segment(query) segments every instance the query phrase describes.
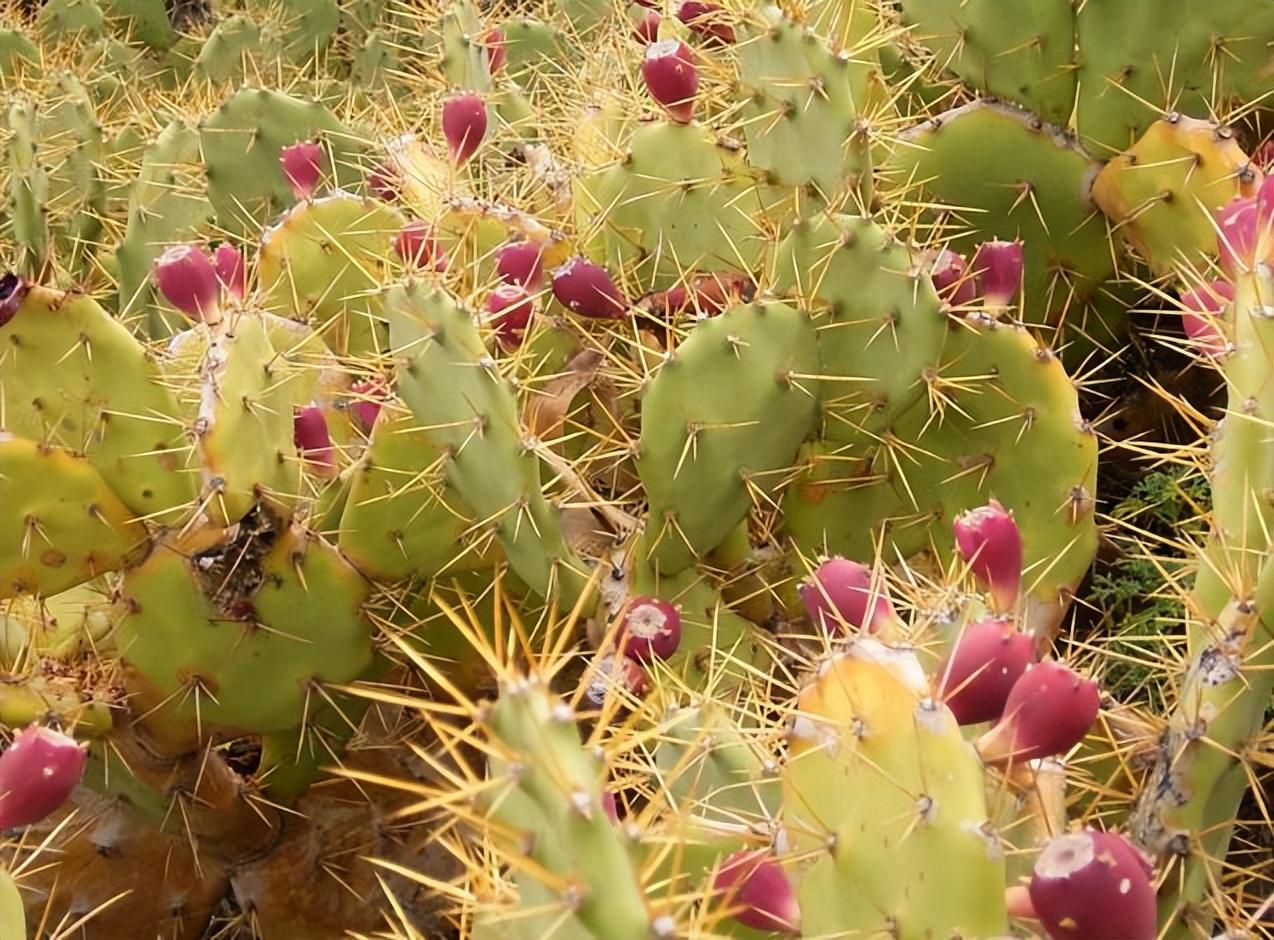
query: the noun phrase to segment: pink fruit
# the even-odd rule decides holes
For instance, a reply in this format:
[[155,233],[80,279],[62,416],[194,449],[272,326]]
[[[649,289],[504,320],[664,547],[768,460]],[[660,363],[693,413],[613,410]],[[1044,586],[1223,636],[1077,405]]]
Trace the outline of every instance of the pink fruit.
[[216,270],[205,252],[192,245],[181,245],[168,248],[154,263],[154,277],[159,290],[171,305],[195,321],[214,321],[219,317],[220,285]]
[[714,890],[723,894],[729,908],[739,908],[733,916],[742,925],[759,930],[794,935],[799,932],[800,910],[795,893],[781,865],[763,850],[741,850],[732,854],[723,862],[714,879]]
[[347,406],[350,418],[363,434],[370,435],[382,408],[382,402],[388,397],[383,379],[374,378],[356,382],[351,385],[350,391],[355,397]]
[[391,203],[399,200],[401,179],[399,172],[391,163],[382,162],[370,169],[366,175],[366,183],[368,191],[373,195],[385,202]]
[[1052,839],[1037,858],[1028,890],[1032,908],[1052,940],[1153,940],[1157,935],[1156,893],[1152,880],[1153,869],[1143,855],[1121,836],[1113,833],[1090,830],[1060,835]]
[[1023,548],[1021,534],[1011,512],[1007,511],[997,500],[991,499],[988,504],[957,516],[953,525],[956,543],[960,555],[991,595],[992,605],[997,612],[1005,612],[1013,608],[1020,592],[1022,578]]
[[493,28],[486,33],[483,40],[483,46],[487,49],[488,61],[488,70],[493,76],[502,69],[507,60],[507,52],[505,36],[502,30],[498,28]]
[[959,635],[949,656],[937,673],[939,679],[938,696],[948,707],[961,725],[971,725],[1000,718],[1012,688],[1034,657],[1034,642],[1031,637],[1016,630],[1011,622],[993,619],[968,625]]
[[37,822],[56,810],[67,800],[82,778],[87,760],[87,751],[72,738],[51,729],[32,724],[17,734],[12,744],[0,757],[0,830],[26,826]]
[[442,127],[452,158],[458,164],[463,164],[471,158],[481,144],[486,134],[488,118],[485,102],[478,94],[466,93],[449,98],[443,105]]
[[296,409],[294,413],[294,444],[304,459],[310,463],[318,472],[325,473],[335,470],[336,460],[324,413],[321,408],[312,405]]
[[667,315],[690,313],[703,317],[711,317],[721,314],[730,304],[751,302],[757,289],[749,276],[741,274],[713,274],[696,276],[688,285],[680,284],[660,294],[653,295],[650,305],[651,312]]
[[615,794],[609,790],[605,790],[601,795],[601,802],[604,811],[612,822],[619,823],[620,819],[617,800]]
[[689,123],[693,118],[695,99],[699,85],[698,70],[693,52],[686,44],[674,39],[650,44],[646,49],[642,67],[643,78],[652,97],[663,106],[673,120],[680,123]]
[[644,9],[639,14],[634,24],[634,35],[636,39],[644,44],[649,44],[658,42],[661,17],[659,13],[652,9]]
[[18,274],[10,272],[0,277],[0,327],[6,325],[16,314],[29,288],[28,283]]
[[308,198],[312,196],[322,176],[322,167],[324,152],[320,142],[311,140],[300,142],[281,149],[279,160],[285,177],[288,181],[295,197],[299,200]]
[[1207,355],[1218,355],[1224,352],[1227,346],[1227,341],[1218,321],[1226,305],[1233,301],[1235,294],[1234,286],[1227,281],[1219,279],[1198,289],[1184,292],[1179,297],[1183,308],[1182,319],[1183,330],[1196,348]]
[[974,302],[978,293],[978,288],[974,278],[968,272],[967,261],[964,256],[943,248],[935,259],[931,272],[931,279],[940,298],[953,306],[966,306]]
[[871,568],[839,556],[833,556],[820,564],[798,589],[802,602],[813,625],[831,635],[846,633],[848,628],[865,629],[869,633],[875,633],[896,618],[891,602],[883,586],[873,589]]
[[666,659],[675,653],[680,643],[682,631],[680,614],[676,607],[661,599],[643,596],[635,599],[626,609],[621,624],[621,637],[619,641],[625,654],[641,662],[648,662],[654,659]]
[[520,345],[524,337],[525,331],[533,315],[533,298],[524,287],[516,284],[502,284],[493,290],[486,299],[485,308],[488,313],[488,322],[492,327],[500,344],[507,349],[513,349]]
[[246,294],[246,269],[243,254],[239,249],[227,242],[223,242],[216,249],[214,255],[214,265],[218,280],[226,291],[241,300]]
[[585,690],[585,696],[593,706],[600,707],[604,704],[608,693],[613,689],[617,690],[616,694],[642,698],[649,692],[649,680],[642,666],[630,658],[608,655],[601,660],[590,682]]
[[1100,705],[1100,694],[1096,682],[1083,679],[1061,663],[1049,661],[1031,665],[1014,684],[1005,703],[1001,721],[981,737],[977,743],[978,751],[988,763],[1021,762],[1064,754],[1082,739],[1096,720]]
[[725,12],[721,5],[703,0],[683,0],[676,10],[676,17],[708,44],[733,44],[737,38],[731,25],[724,20]]
[[507,283],[521,285],[528,288],[537,288],[542,280],[542,264],[543,246],[528,241],[509,242],[498,250],[496,256],[496,271],[501,280]]
[[581,257],[574,257],[552,272],[552,293],[559,302],[573,312],[585,317],[603,319],[617,319],[623,317],[627,309],[627,302],[605,269]]
[[432,229],[421,220],[413,220],[406,223],[396,237],[394,247],[396,255],[407,265],[420,270],[445,271],[447,266],[444,252],[433,237]]
[[1011,242],[992,240],[979,245],[970,266],[978,285],[980,294],[990,306],[1006,306],[1016,298],[1021,287],[1023,268],[1022,243],[1018,241]]

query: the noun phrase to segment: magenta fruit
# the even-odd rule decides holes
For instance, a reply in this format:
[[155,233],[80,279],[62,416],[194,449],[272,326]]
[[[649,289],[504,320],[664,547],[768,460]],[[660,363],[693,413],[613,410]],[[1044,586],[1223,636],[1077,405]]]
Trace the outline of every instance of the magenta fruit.
[[321,408],[312,405],[296,409],[294,413],[294,444],[304,459],[311,464],[316,471],[325,474],[334,472],[336,465],[335,454],[324,414]]
[[633,600],[624,613],[621,623],[620,645],[626,655],[641,662],[648,662],[654,659],[666,659],[674,654],[679,647],[682,632],[680,612],[673,605],[659,598],[642,596]]
[[542,246],[529,241],[519,241],[506,243],[496,252],[496,272],[502,281],[530,288],[538,287],[542,279],[542,262],[543,250]]
[[295,197],[299,200],[311,198],[322,176],[323,148],[319,142],[311,140],[300,142],[281,149],[279,161],[285,177],[288,181]]
[[1206,355],[1215,356],[1224,352],[1227,346],[1227,340],[1220,326],[1219,318],[1226,306],[1234,300],[1235,294],[1234,286],[1227,281],[1218,279],[1198,289],[1184,292],[1179,297],[1183,308],[1182,317],[1183,330],[1194,346]]
[[552,291],[557,301],[573,312],[585,317],[601,319],[617,319],[623,316],[627,308],[627,303],[609,274],[604,268],[581,257],[574,257],[552,272]]
[[214,255],[214,265],[219,282],[228,293],[242,300],[246,293],[246,268],[242,251],[229,243],[223,242],[216,249]]
[[720,5],[702,0],[684,0],[678,7],[676,13],[677,18],[708,44],[722,45],[733,44],[737,39],[733,28],[725,19],[725,11]]
[[969,565],[972,572],[990,593],[994,610],[1001,613],[1011,610],[1015,606],[1021,589],[1023,558],[1023,545],[1020,531],[1013,517],[997,500],[991,499],[988,504],[958,515],[953,524],[955,539],[960,556]]
[[642,9],[638,14],[634,23],[634,37],[644,45],[659,42],[659,30],[662,19],[659,13],[652,9]]
[[494,289],[488,296],[485,303],[485,308],[488,314],[488,322],[494,331],[499,343],[506,349],[514,349],[522,343],[526,329],[533,315],[533,301],[531,296],[523,286],[515,284],[503,284]]
[[1013,302],[1020,290],[1023,272],[1022,242],[1018,241],[1011,242],[992,240],[978,245],[970,267],[977,281],[978,291],[988,305],[999,307],[1006,306]]
[[795,893],[781,865],[762,850],[740,850],[727,857],[714,878],[713,889],[723,894],[730,908],[740,908],[732,915],[740,924],[754,929],[793,935],[799,932],[800,912]]
[[364,435],[370,435],[382,408],[382,402],[388,397],[384,380],[378,377],[373,379],[361,380],[352,384],[350,390],[354,398],[347,404],[348,414],[355,425]]
[[651,96],[663,106],[673,120],[680,123],[692,122],[699,83],[698,70],[692,50],[684,43],[674,39],[650,44],[646,49],[642,67],[642,74]]
[[447,266],[444,252],[433,237],[432,229],[421,220],[413,220],[406,223],[395,238],[394,248],[396,255],[407,265],[420,270],[445,271]]
[[969,273],[967,261],[964,256],[943,248],[935,258],[931,271],[931,279],[940,298],[954,307],[971,305],[976,299],[979,290],[975,278]]
[[838,556],[833,556],[820,564],[798,590],[807,614],[813,625],[829,635],[844,634],[848,628],[864,629],[869,633],[876,633],[897,618],[883,586],[873,591],[871,569],[857,562]]
[[938,696],[952,712],[960,725],[971,725],[1000,718],[1011,690],[1034,657],[1034,644],[1031,637],[1016,630],[1011,622],[993,619],[971,624],[960,633],[949,656],[937,673],[939,677]]
[[1037,858],[1028,890],[1033,911],[1052,940],[1153,940],[1157,935],[1156,892],[1151,878],[1153,870],[1141,853],[1122,837],[1113,833],[1091,830],[1060,835],[1052,839]]
[[0,830],[30,825],[39,821],[58,809],[69,797],[81,780],[87,761],[87,750],[70,737],[52,729],[33,724],[18,733],[12,744],[0,757]]
[[458,164],[466,163],[479,148],[486,134],[488,120],[485,102],[478,94],[466,93],[449,98],[443,105],[442,127],[453,161]]
[[207,255],[195,246],[182,245],[169,248],[155,261],[154,276],[160,292],[171,305],[195,321],[215,322],[219,317],[220,284],[216,270]]
[[600,661],[585,691],[585,697],[595,707],[601,707],[612,689],[616,690],[616,694],[642,698],[649,692],[650,686],[649,679],[641,665],[631,658],[608,655]]
[[16,314],[29,288],[28,283],[19,275],[13,272],[9,272],[0,277],[0,327],[6,325]]
[[497,27],[489,30],[485,35],[482,43],[487,52],[489,73],[493,75],[501,71],[507,60],[507,44],[503,31]]
[[1021,762],[1064,754],[1080,741],[1096,721],[1100,706],[1100,693],[1095,682],[1083,679],[1061,663],[1050,661],[1031,665],[1014,684],[1005,702],[1002,720],[979,739],[977,749],[987,763]]

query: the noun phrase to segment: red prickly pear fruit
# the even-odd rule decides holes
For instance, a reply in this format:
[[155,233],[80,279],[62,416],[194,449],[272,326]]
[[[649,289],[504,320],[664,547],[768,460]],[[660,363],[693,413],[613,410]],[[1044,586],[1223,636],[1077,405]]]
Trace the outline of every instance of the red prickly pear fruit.
[[1023,548],[1021,534],[1012,513],[1007,511],[997,500],[991,499],[988,504],[956,516],[953,526],[957,548],[961,557],[970,567],[975,576],[989,591],[994,609],[1001,613],[1011,610],[1017,602],[1022,580]]
[[1032,908],[1051,940],[1153,940],[1157,935],[1157,906],[1151,866],[1136,848],[1118,834],[1090,830],[1060,835],[1050,841],[1037,858],[1028,888]]
[[618,319],[623,317],[628,304],[607,271],[599,265],[577,256],[553,271],[551,278],[554,297],[569,310],[584,317],[600,319]]
[[506,349],[514,349],[521,345],[527,327],[533,315],[533,302],[531,296],[523,286],[515,284],[502,284],[493,290],[486,299],[485,308],[489,315],[488,321],[495,333],[498,342]]
[[242,251],[229,243],[223,242],[216,249],[214,255],[214,265],[218,280],[226,291],[237,299],[242,299],[246,293],[246,268]]
[[0,831],[25,826],[39,821],[58,809],[69,797],[81,780],[87,761],[87,750],[70,737],[52,729],[33,724],[18,733],[12,744],[0,757]]
[[605,790],[601,795],[601,803],[604,811],[610,820],[614,823],[618,823],[620,819],[617,799],[613,791],[609,790]]
[[1022,242],[1018,241],[1011,242],[992,240],[979,245],[972,260],[971,267],[981,295],[990,306],[1006,306],[1016,298],[1021,287],[1023,268]]
[[1227,340],[1218,322],[1218,317],[1235,296],[1234,286],[1227,281],[1218,279],[1198,289],[1184,292],[1180,295],[1180,302],[1183,308],[1182,319],[1183,330],[1194,346],[1206,355],[1215,356],[1224,352],[1227,346]]
[[839,556],[833,556],[820,564],[811,575],[798,589],[802,602],[813,625],[831,635],[844,634],[848,628],[863,629],[873,634],[897,618],[883,586],[873,591],[871,568]]
[[206,253],[192,245],[172,246],[161,254],[154,264],[154,277],[159,290],[170,304],[193,320],[212,322],[218,318],[220,301],[220,284],[216,270]]
[[294,410],[294,444],[304,459],[311,464],[320,473],[327,474],[334,471],[336,466],[335,455],[324,414],[321,408],[311,405]]
[[740,908],[732,917],[742,925],[754,929],[792,935],[799,933],[800,911],[796,895],[781,865],[762,850],[741,850],[732,854],[723,862],[714,879],[714,890],[725,895],[727,905]]
[[29,288],[28,283],[18,274],[10,272],[0,277],[0,327],[6,325],[16,314]]
[[1083,738],[1096,720],[1100,706],[1100,694],[1096,683],[1082,678],[1061,663],[1049,661],[1031,665],[1014,684],[1005,702],[1001,720],[978,740],[977,748],[985,762],[997,764],[1035,760],[1064,754]]
[[593,706],[600,707],[604,704],[609,691],[616,688],[631,697],[642,698],[649,692],[650,686],[649,679],[643,667],[633,659],[608,655],[601,660],[585,691],[585,696]]
[[676,10],[676,17],[707,43],[720,45],[733,44],[736,40],[735,32],[731,25],[724,21],[725,11],[720,5],[702,0],[683,0]]
[[1256,236],[1256,203],[1252,198],[1237,197],[1217,212],[1217,221],[1219,230],[1218,243],[1219,264],[1229,279],[1234,279],[1249,268],[1249,261],[1254,255]]
[[482,42],[487,52],[489,73],[493,75],[501,71],[507,60],[507,45],[503,31],[499,27],[490,29],[485,35]]
[[396,202],[400,195],[400,174],[392,164],[387,162],[382,162],[373,167],[367,172],[365,180],[368,191],[377,198],[388,203]]
[[542,266],[543,246],[528,241],[509,242],[498,250],[496,256],[496,272],[502,281],[530,288],[538,287],[542,279]]
[[662,599],[644,596],[631,601],[621,620],[621,645],[626,655],[641,662],[648,662],[654,659],[667,659],[675,653],[679,646],[682,633],[681,617],[677,608]]
[[1016,630],[1013,624],[1005,620],[993,619],[969,625],[959,635],[950,654],[939,670],[938,696],[952,712],[960,725],[971,725],[1000,718],[1012,688],[1034,658],[1034,642],[1031,637]]
[[437,272],[445,271],[447,267],[445,255],[433,236],[432,229],[421,220],[411,220],[405,224],[396,237],[394,247],[396,255],[408,266],[423,270],[428,269]]
[[667,316],[690,312],[704,318],[720,315],[729,305],[740,302],[747,303],[754,298],[756,290],[751,278],[743,274],[713,274],[696,276],[689,285],[679,284],[663,292],[651,295],[649,306],[650,312]]
[[1266,174],[1274,173],[1274,138],[1269,138],[1262,143],[1253,151],[1251,162],[1256,168]]
[[638,42],[645,44],[657,43],[659,39],[659,30],[662,19],[659,13],[652,9],[643,9],[637,17],[634,23],[634,36]]
[[466,93],[449,98],[443,105],[442,127],[453,161],[457,164],[463,164],[471,158],[481,144],[486,134],[488,120],[485,102],[478,94]]
[[698,70],[693,52],[686,44],[674,39],[650,44],[646,49],[642,67],[643,78],[652,97],[663,106],[673,120],[679,123],[690,123],[693,119],[695,100],[699,86]]
[[322,176],[322,162],[325,154],[319,141],[307,140],[282,148],[279,159],[280,165],[296,199],[301,200],[311,198]]
[[369,436],[382,408],[382,402],[387,396],[384,380],[378,378],[357,381],[351,385],[350,392],[356,397],[347,404],[348,415],[362,433]]
[[963,255],[943,248],[935,258],[931,271],[931,279],[940,298],[953,306],[966,306],[973,303],[977,296],[978,288],[974,278],[969,274],[967,260]]

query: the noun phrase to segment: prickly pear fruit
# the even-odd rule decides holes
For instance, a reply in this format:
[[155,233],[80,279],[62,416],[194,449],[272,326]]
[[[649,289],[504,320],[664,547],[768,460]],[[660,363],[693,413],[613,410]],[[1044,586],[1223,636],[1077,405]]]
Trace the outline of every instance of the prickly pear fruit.
[[1034,657],[1034,642],[1031,637],[1016,630],[1011,621],[992,619],[972,624],[960,633],[949,656],[937,673],[939,679],[938,696],[948,707],[961,725],[971,725],[1000,718],[1011,690]]
[[387,395],[384,380],[377,378],[354,382],[349,389],[354,397],[348,405],[348,412],[355,425],[365,434],[370,434],[382,408],[381,402]]
[[820,564],[798,590],[807,614],[813,625],[830,635],[844,634],[850,629],[864,629],[869,633],[877,633],[886,625],[896,620],[895,612],[883,586],[873,589],[871,568],[839,556],[833,556]]
[[10,272],[0,277],[0,327],[6,325],[16,314],[28,289],[29,285],[20,275]]
[[1006,700],[1001,721],[978,740],[977,749],[987,763],[1021,762],[1063,754],[1081,740],[1096,720],[1100,704],[1100,695],[1096,682],[1083,679],[1061,663],[1050,661],[1034,664],[1015,683]]
[[643,78],[652,97],[663,106],[673,120],[679,123],[690,123],[693,118],[695,99],[699,86],[699,75],[693,51],[684,43],[674,39],[650,44],[646,49],[642,67]]
[[406,264],[414,268],[439,272],[446,271],[446,262],[444,253],[433,236],[431,228],[424,222],[418,219],[414,219],[405,224],[396,237],[394,245],[396,255]]
[[496,252],[496,272],[502,281],[530,288],[538,287],[542,278],[542,263],[543,249],[540,245],[527,241],[516,241],[503,246]]
[[599,319],[617,319],[623,316],[627,307],[627,303],[607,271],[599,265],[577,256],[554,270],[551,277],[553,294],[559,303],[581,316]]
[[979,292],[988,305],[1000,307],[1010,304],[1016,297],[1021,286],[1023,267],[1022,243],[1018,241],[1011,242],[992,240],[979,245],[970,266],[979,286]]
[[668,315],[690,312],[702,317],[717,316],[734,303],[750,303],[755,296],[755,285],[747,275],[712,274],[695,277],[689,285],[680,284],[654,296],[650,306],[651,311]]
[[930,273],[933,284],[940,298],[953,306],[964,306],[970,304],[976,299],[978,291],[976,281],[969,272],[966,258],[962,255],[947,249],[942,249],[934,260]]
[[195,321],[215,322],[219,317],[220,285],[216,269],[203,251],[192,245],[172,246],[162,253],[154,264],[154,277],[159,290],[171,305]]
[[296,409],[294,413],[294,444],[302,456],[312,467],[315,471],[326,475],[335,471],[336,465],[335,454],[324,414],[321,408],[314,405]]
[[531,296],[523,286],[516,284],[502,284],[494,289],[488,296],[485,303],[485,308],[488,314],[487,322],[493,329],[500,344],[507,349],[513,349],[521,344],[527,327],[533,314],[533,302]]
[[242,252],[236,246],[224,241],[216,249],[214,255],[214,264],[219,282],[228,293],[241,300],[246,294],[246,267]]
[[81,780],[87,760],[87,751],[72,738],[52,729],[33,724],[17,734],[12,745],[0,756],[0,830],[29,825],[42,819],[64,803]]
[[1013,609],[1019,596],[1022,578],[1023,548],[1021,534],[1012,514],[993,498],[988,504],[958,515],[953,525],[958,551],[973,573],[990,593],[993,606],[998,613]]
[[365,182],[369,193],[385,202],[392,203],[398,200],[400,194],[401,176],[397,169],[390,162],[381,162],[367,171]]
[[662,19],[659,13],[652,9],[641,9],[634,23],[634,35],[637,41],[647,45],[658,42],[659,36],[659,29]]
[[1235,294],[1234,286],[1227,281],[1218,279],[1198,289],[1184,292],[1179,297],[1183,308],[1182,321],[1183,330],[1196,348],[1207,355],[1219,355],[1226,350],[1227,341],[1216,319],[1226,306],[1234,300]]
[[1216,217],[1219,229],[1218,248],[1220,266],[1229,278],[1233,279],[1243,272],[1252,270],[1256,263],[1274,264],[1274,174],[1265,179],[1254,197],[1237,197],[1217,212]]
[[620,821],[617,799],[613,791],[609,790],[602,791],[601,800],[602,806],[608,817],[612,822],[617,823]]
[[676,17],[689,28],[706,43],[719,45],[732,44],[737,40],[733,27],[725,20],[725,10],[718,4],[701,0],[683,0],[676,9]]
[[795,893],[781,865],[762,850],[740,850],[726,858],[714,879],[713,889],[724,894],[730,907],[741,907],[733,916],[740,924],[759,930],[795,935],[799,932],[800,912]]
[[1152,870],[1145,858],[1121,836],[1113,833],[1089,830],[1061,835],[1051,840],[1038,857],[1028,889],[1032,908],[1052,940],[1152,940],[1157,935],[1155,890],[1151,880]]
[[279,159],[280,165],[296,199],[301,200],[310,198],[314,193],[322,176],[322,165],[324,154],[322,146],[318,141],[307,140],[282,148]]
[[585,690],[585,697],[594,707],[601,707],[612,690],[616,690],[616,694],[642,698],[649,692],[650,686],[649,678],[641,665],[629,657],[608,655],[599,662],[591,680]]
[[625,654],[641,662],[648,662],[654,659],[665,659],[673,655],[679,646],[682,632],[680,612],[673,605],[659,598],[643,596],[632,601],[627,608],[621,622],[621,637],[619,641]]
[[453,161],[458,164],[466,163],[477,150],[486,135],[488,121],[485,101],[478,95],[471,92],[451,97],[443,104],[442,127]]
[[507,62],[507,45],[505,35],[499,27],[490,29],[485,35],[482,44],[487,52],[489,72],[493,75],[499,72]]

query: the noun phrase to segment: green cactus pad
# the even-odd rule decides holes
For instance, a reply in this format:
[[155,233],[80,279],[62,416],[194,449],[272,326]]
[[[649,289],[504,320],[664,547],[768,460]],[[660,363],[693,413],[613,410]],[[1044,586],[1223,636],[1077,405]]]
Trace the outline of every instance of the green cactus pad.
[[171,25],[165,3],[161,0],[103,0],[102,9],[107,19],[132,42],[143,44],[153,49],[162,50],[169,48],[176,41],[176,34]]
[[982,766],[948,709],[929,698],[928,682],[913,652],[886,647],[870,639],[857,639],[840,655],[822,665],[818,678],[800,694],[790,737],[790,757],[784,772],[784,827],[794,852],[814,856],[812,863],[800,864],[799,894],[803,936],[888,935],[904,940],[961,936],[1007,936],[1004,863],[998,839],[989,826]]
[[30,287],[14,317],[0,331],[0,396],[5,430],[32,440],[50,443],[84,455],[114,493],[137,516],[171,526],[194,507],[199,483],[197,467],[185,438],[186,424],[157,364],[125,328],[89,297]]
[[387,329],[380,310],[384,298],[379,289],[389,276],[393,241],[406,222],[400,213],[378,200],[366,199],[346,193],[336,193],[295,207],[277,224],[264,232],[258,262],[258,276],[266,309],[282,317],[312,321],[331,349],[341,355],[384,354],[387,350]]
[[772,290],[795,301],[815,315],[823,383],[824,437],[839,444],[866,440],[913,404],[924,392],[923,372],[935,366],[947,334],[947,323],[930,279],[914,270],[909,251],[878,226],[862,218],[820,215],[798,223],[776,249]]
[[1069,121],[1075,98],[1074,38],[1075,14],[1071,0],[1031,0],[1008,8],[996,0],[902,0],[903,24],[912,27],[911,38],[932,50],[938,63],[984,94],[1019,103],[1052,124],[1065,125]]
[[1080,50],[1077,75],[1079,87],[1075,123],[1082,143],[1100,160],[1130,147],[1154,121],[1169,112],[1179,112],[1203,119],[1226,113],[1230,103],[1257,101],[1268,97],[1272,77],[1270,39],[1274,34],[1274,4],[1249,0],[1180,0],[1168,4],[1156,0],[1085,0],[1077,13],[1077,38]]
[[244,15],[232,15],[220,20],[206,39],[193,63],[192,74],[198,80],[214,84],[239,84],[249,77],[245,73],[245,63],[261,63],[277,57],[277,50],[271,50],[275,55],[268,55],[262,47],[261,30],[255,21]]
[[520,424],[515,397],[484,346],[472,316],[443,291],[413,282],[390,289],[385,300],[392,346],[401,363],[397,372],[398,390],[424,432],[448,455],[447,474],[450,483],[481,520],[496,532],[513,569],[526,584],[544,598],[555,588],[568,606],[578,597],[587,573],[586,566],[565,543],[558,514],[542,493],[540,465]]
[[1105,221],[1091,202],[1090,187],[1098,167],[1055,128],[1040,125],[1038,119],[1010,107],[986,102],[977,102],[939,116],[906,133],[887,166],[896,186],[915,186],[926,200],[946,208],[955,217],[960,235],[951,242],[956,251],[968,251],[979,242],[995,238],[1024,240],[1024,319],[1033,324],[1056,324],[1063,316],[1073,322],[1082,315],[1081,307],[1115,271]]
[[806,449],[806,474],[790,486],[783,506],[790,534],[811,557],[825,551],[861,559],[874,559],[880,528],[885,527],[885,557],[907,557],[929,550],[936,559],[947,559],[953,548],[952,522],[957,514],[996,499],[1013,512],[1024,537],[1024,592],[1030,594],[1024,620],[1035,620],[1043,631],[1053,626],[1096,552],[1095,500],[1097,439],[1080,417],[1076,391],[1059,362],[1023,328],[973,316],[954,324],[926,397],[882,434],[885,444],[864,455],[859,449],[839,450],[823,445]]
[[0,476],[0,599],[25,594],[54,595],[139,559],[149,547],[146,530],[88,462],[66,450],[0,432],[0,453],[4,469]]
[[36,26],[45,39],[50,42],[69,41],[90,42],[103,37],[106,28],[105,17],[99,5],[93,0],[50,0],[42,5],[36,18]]
[[20,250],[15,262],[30,275],[36,276],[44,264],[49,248],[49,228],[44,209],[48,192],[47,172],[37,161],[38,131],[38,117],[34,103],[18,99],[10,105],[7,115],[8,185],[8,213],[11,219],[7,227]]
[[1209,122],[1176,115],[1153,123],[1131,149],[1117,156],[1104,167],[1093,184],[1093,198],[1117,230],[1158,274],[1182,265],[1197,267],[1198,254],[1214,254],[1218,236],[1212,214],[1237,196],[1255,196],[1258,181],[1248,158],[1234,140],[1232,131]]
[[485,31],[482,16],[476,5],[469,0],[458,0],[441,17],[441,69],[448,82],[459,89],[478,92],[491,91],[492,82],[488,64],[487,53],[481,41]]
[[242,733],[284,732],[301,726],[323,701],[314,683],[348,683],[372,663],[370,625],[361,611],[370,587],[330,546],[299,529],[283,527],[255,514],[252,525],[241,527],[239,539],[187,557],[168,544],[155,547],[147,561],[125,575],[114,638],[126,668],[129,687],[139,696],[139,712],[158,728],[203,727]]
[[510,79],[534,88],[539,83],[548,83],[570,63],[575,48],[570,39],[551,24],[532,19],[519,17],[505,21],[500,27],[504,34],[507,58],[506,67]]
[[26,34],[16,29],[0,26],[0,78],[9,79],[17,78],[29,72],[38,71],[40,54],[37,46]]
[[206,169],[208,195],[220,226],[232,234],[241,236],[256,232],[262,224],[296,201],[278,162],[281,149],[304,139],[321,138],[329,154],[324,168],[330,182],[349,188],[362,178],[358,159],[366,145],[357,134],[338,121],[323,104],[268,90],[248,88],[234,94],[200,125],[200,141]]
[[871,166],[865,138],[855,139],[856,121],[868,104],[870,60],[834,54],[823,40],[775,7],[762,7],[739,47],[739,80],[747,103],[740,113],[748,145],[747,160],[753,166],[773,174],[779,183],[790,186],[810,186],[817,198],[829,203],[844,191],[870,179]]
[[591,257],[616,269],[630,268],[641,291],[666,289],[682,281],[686,273],[754,269],[764,246],[758,220],[764,207],[761,191],[737,153],[719,144],[699,126],[657,122],[634,132],[627,155],[618,163],[575,180],[577,221]]
[[804,440],[815,430],[820,390],[818,350],[814,326],[809,317],[787,304],[772,302],[737,307],[699,324],[656,372],[642,398],[642,425],[637,465],[649,503],[649,518],[639,553],[664,575],[675,574],[716,547],[763,495],[774,493]]

